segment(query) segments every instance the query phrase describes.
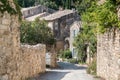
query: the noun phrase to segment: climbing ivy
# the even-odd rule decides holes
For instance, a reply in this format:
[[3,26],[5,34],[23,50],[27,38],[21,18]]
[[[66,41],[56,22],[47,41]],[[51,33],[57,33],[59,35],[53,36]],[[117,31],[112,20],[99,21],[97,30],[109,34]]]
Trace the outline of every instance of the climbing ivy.
[[20,21],[21,19],[21,14],[22,16],[19,5],[17,4],[16,0],[13,0],[14,5],[15,3],[16,8],[11,7],[10,5],[10,1],[6,0],[1,0],[0,8],[0,12],[3,13],[6,11],[10,14],[13,15],[17,15],[18,13]]

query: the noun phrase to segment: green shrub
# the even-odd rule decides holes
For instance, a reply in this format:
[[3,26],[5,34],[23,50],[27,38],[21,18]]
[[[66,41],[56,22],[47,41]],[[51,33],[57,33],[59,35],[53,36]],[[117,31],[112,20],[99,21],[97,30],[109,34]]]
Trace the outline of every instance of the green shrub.
[[55,40],[51,30],[47,25],[47,22],[45,21],[41,21],[37,18],[36,20],[32,22],[24,21],[22,23],[20,29],[20,36],[21,38],[20,39],[21,43],[34,44],[43,43],[44,44],[53,45],[55,42]]
[[90,65],[89,63],[87,71],[89,74],[96,75],[96,68],[97,64],[96,66],[96,60],[94,60]]
[[77,63],[77,60],[75,59],[68,59],[68,62],[73,63]]
[[66,59],[72,58],[72,54],[70,50],[63,50],[65,51],[61,51],[60,54],[61,54],[60,57],[63,58],[68,58]]
[[49,67],[51,66],[46,64],[46,68],[51,68]]

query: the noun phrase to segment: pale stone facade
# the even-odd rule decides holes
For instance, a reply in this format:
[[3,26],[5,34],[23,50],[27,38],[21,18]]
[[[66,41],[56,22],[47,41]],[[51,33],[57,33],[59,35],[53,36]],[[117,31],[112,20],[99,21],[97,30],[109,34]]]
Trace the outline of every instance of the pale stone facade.
[[[78,11],[73,10],[69,10],[67,9],[65,10],[60,10],[54,13],[42,18],[43,19],[45,19],[48,23],[48,27],[50,27],[51,28],[54,35],[54,37],[56,40],[56,48],[59,53],[60,50],[64,50],[66,46],[70,45],[69,44],[69,43],[68,41],[68,45],[65,40],[66,40],[66,38],[70,37],[70,27],[74,22],[75,21],[79,21],[79,16],[77,12]],[[70,47],[66,48],[68,49]]]
[[97,41],[98,39],[97,44],[97,75],[102,77],[106,79],[107,80],[120,80],[120,62],[119,64],[120,56],[120,30],[118,29],[112,29],[103,34],[99,35],[98,34]]
[[76,21],[71,25],[70,30],[70,51],[72,52],[72,56],[73,58],[77,58],[78,55],[77,54],[76,49],[73,45],[75,37],[77,36],[80,30],[81,24],[81,22],[80,21]]
[[[24,80],[29,77],[33,77],[32,76],[45,71],[45,49],[46,49],[44,45],[36,46],[39,48],[29,46],[29,47],[24,46],[23,45],[21,49],[20,42],[20,37],[19,24],[20,26],[18,15],[13,15],[9,14],[7,11],[3,13],[0,12],[0,80]],[[10,1],[11,7],[13,7],[15,10],[15,4],[14,6],[13,0],[7,0]]]

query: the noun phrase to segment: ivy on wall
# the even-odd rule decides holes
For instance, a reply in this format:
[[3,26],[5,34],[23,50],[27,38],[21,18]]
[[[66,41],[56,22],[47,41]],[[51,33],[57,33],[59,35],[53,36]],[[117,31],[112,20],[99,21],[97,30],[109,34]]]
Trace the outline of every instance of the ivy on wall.
[[21,19],[21,14],[22,16],[19,5],[17,4],[16,0],[13,0],[13,4],[15,5],[15,8],[11,7],[10,2],[11,1],[5,0],[1,0],[0,3],[1,1],[0,7],[0,11],[2,14],[6,11],[11,15],[17,15],[18,13],[20,21]]

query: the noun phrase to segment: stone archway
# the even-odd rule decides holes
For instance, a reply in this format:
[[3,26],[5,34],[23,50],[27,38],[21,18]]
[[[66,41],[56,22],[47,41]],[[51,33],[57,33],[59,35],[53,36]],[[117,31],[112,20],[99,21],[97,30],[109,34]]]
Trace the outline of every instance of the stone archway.
[[64,45],[64,49],[66,49],[64,50],[69,49],[70,45],[70,43],[69,38],[65,38]]

